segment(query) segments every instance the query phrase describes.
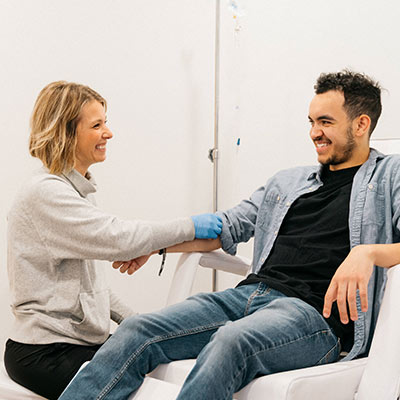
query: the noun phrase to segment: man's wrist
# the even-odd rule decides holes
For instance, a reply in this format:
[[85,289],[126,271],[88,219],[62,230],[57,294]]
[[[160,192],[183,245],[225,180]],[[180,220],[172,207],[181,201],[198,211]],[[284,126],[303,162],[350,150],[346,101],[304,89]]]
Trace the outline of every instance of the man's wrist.
[[377,245],[373,244],[363,244],[356,246],[354,249],[361,251],[363,256],[367,258],[372,264],[376,265],[376,261],[378,257],[378,250]]

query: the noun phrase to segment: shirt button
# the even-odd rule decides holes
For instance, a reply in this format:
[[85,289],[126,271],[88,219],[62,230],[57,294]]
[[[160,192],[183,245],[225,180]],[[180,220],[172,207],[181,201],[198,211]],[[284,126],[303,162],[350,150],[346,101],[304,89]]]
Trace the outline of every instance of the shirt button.
[[307,190],[312,191],[313,189],[313,187],[311,187]]
[[278,194],[277,199],[278,202],[280,200],[280,196]]
[[368,187],[368,188],[372,190],[373,188],[373,184],[369,184]]
[[278,231],[275,231],[274,233],[275,237],[278,233]]
[[290,202],[287,202],[286,205],[287,206],[289,207],[290,206]]

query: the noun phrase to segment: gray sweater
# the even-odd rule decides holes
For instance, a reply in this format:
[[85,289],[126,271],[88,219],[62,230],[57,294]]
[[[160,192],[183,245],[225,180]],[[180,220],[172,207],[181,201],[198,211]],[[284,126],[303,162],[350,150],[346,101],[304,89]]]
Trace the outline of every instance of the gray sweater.
[[8,270],[12,300],[11,305],[15,318],[11,337],[14,341],[31,344],[44,344],[58,342],[81,344],[101,344],[108,338],[110,327],[110,318],[118,323],[133,312],[123,304],[109,290],[102,265],[95,266],[95,260],[128,260],[174,244],[194,239],[194,227],[191,219],[187,218],[165,222],[149,222],[134,220],[123,220],[102,211],[95,205],[93,194],[96,190],[93,178],[87,179],[74,170],[70,174],[58,176],[50,174],[43,167],[23,187],[17,196],[8,216]]

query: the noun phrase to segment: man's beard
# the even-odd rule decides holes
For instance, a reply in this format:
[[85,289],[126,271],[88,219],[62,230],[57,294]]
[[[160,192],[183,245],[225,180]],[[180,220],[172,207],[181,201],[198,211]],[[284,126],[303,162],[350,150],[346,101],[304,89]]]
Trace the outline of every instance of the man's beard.
[[355,146],[355,142],[354,138],[352,134],[352,128],[353,127],[349,126],[346,131],[347,137],[347,142],[339,149],[328,159],[326,161],[321,164],[326,165],[336,165],[341,164],[349,160],[351,157],[353,153]]

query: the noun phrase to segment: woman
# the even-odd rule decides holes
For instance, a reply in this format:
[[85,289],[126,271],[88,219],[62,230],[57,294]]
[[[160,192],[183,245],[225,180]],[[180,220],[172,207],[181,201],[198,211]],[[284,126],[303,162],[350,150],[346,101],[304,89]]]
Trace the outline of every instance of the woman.
[[12,300],[12,308],[15,318],[12,334],[6,345],[5,366],[11,378],[22,385],[49,399],[56,399],[83,363],[91,358],[109,336],[110,318],[118,323],[134,312],[121,302],[107,287],[103,270],[94,263],[95,259],[112,261],[138,259],[132,272],[143,264],[141,256],[172,245],[197,238],[214,238],[220,233],[221,223],[214,215],[204,215],[164,222],[152,222],[121,220],[96,208],[93,195],[96,190],[94,179],[88,171],[89,165],[106,160],[106,144],[113,136],[106,124],[106,100],[88,86],[61,81],[49,84],[41,91],[35,104],[31,120],[30,153],[42,161],[43,166],[22,188],[16,198],[8,217],[8,268]]

